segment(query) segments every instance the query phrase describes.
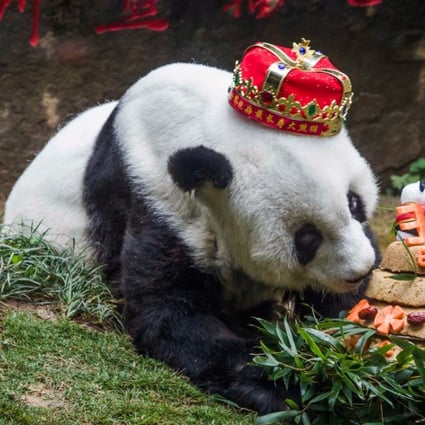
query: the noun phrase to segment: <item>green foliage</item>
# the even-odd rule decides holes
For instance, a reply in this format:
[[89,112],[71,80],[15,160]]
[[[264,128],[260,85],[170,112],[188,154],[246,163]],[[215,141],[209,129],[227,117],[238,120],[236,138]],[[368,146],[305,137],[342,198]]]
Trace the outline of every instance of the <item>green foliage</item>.
[[0,229],[0,300],[10,299],[60,302],[64,313],[67,317],[84,319],[89,318],[91,322],[110,325],[121,328],[120,318],[116,308],[116,303],[104,281],[99,266],[87,262],[84,253],[77,254],[72,248],[66,249],[59,249],[46,241],[45,234],[41,234],[34,228],[22,226],[18,231],[3,225]]
[[[288,410],[263,416],[257,419],[256,425],[264,425],[282,422],[309,425],[403,424],[404,425],[425,422],[425,351],[408,341],[398,338],[391,338],[392,344],[378,348],[376,344],[371,344],[372,338],[376,338],[375,331],[342,319],[324,319],[320,321],[314,320],[307,324],[296,323],[292,325],[286,318],[281,324],[275,324],[260,320],[260,328],[264,335],[264,340],[261,344],[262,353],[254,358],[254,363],[265,369],[271,380],[283,380],[287,388],[297,384],[301,389],[301,399],[299,404],[292,400],[287,400]],[[403,349],[394,360],[389,360],[385,355],[395,344]],[[345,338],[358,334],[359,338],[352,351],[347,350]]]
[[408,172],[400,176],[394,175],[390,177],[391,182],[391,186],[389,189],[389,195],[399,195],[404,186],[417,181],[425,181],[425,158],[421,158],[411,164]]

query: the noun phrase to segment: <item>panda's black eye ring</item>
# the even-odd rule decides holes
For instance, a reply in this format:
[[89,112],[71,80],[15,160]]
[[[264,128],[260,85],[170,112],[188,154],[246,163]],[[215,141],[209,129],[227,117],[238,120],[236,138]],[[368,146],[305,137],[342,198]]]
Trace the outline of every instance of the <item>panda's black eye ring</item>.
[[360,222],[365,222],[366,220],[366,214],[364,205],[362,200],[360,196],[356,193],[350,190],[347,194],[348,206],[351,214],[353,218]]
[[301,265],[305,265],[311,261],[315,256],[317,251],[323,240],[323,236],[317,227],[309,223],[304,225],[296,231],[294,239],[296,256],[298,260]]

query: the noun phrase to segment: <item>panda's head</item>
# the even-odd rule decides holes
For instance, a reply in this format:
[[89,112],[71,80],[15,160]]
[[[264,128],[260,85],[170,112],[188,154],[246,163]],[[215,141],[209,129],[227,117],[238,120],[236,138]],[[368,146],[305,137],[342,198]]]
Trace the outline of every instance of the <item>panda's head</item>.
[[362,279],[369,274],[375,262],[375,251],[365,229],[366,222],[374,210],[377,193],[374,178],[367,164],[352,146],[345,131],[334,137],[319,140],[288,135],[276,137],[273,130],[263,129],[247,123],[248,130],[244,135],[244,127],[239,127],[240,144],[222,144],[221,149],[212,149],[203,145],[178,150],[169,158],[168,169],[176,185],[184,191],[192,191],[207,215],[216,240],[216,262],[224,267],[242,272],[251,279],[272,288],[301,290],[306,287],[333,292],[356,292]]
[[261,282],[269,288],[302,290],[306,286],[337,292],[355,291],[360,281],[373,267],[375,259],[374,249],[364,230],[365,223],[374,211],[377,194],[375,180],[368,165],[353,146],[345,129],[331,137],[299,136],[263,126],[247,118],[230,107],[225,97],[231,78],[231,73],[200,65],[174,64],[159,69],[143,78],[129,90],[121,103],[116,126],[134,186],[143,188],[143,194],[155,211],[169,220],[191,250],[196,260],[204,265],[219,268],[221,273],[236,271],[251,281]]

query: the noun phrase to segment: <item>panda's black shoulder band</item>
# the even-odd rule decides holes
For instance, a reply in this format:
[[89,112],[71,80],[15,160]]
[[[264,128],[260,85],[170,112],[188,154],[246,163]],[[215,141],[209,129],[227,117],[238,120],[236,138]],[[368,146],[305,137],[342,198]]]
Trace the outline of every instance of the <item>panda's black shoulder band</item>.
[[230,162],[225,155],[201,145],[201,146],[187,148],[179,150],[169,157],[168,164],[168,171],[179,188],[185,191],[190,191],[201,187],[208,182],[212,182],[215,187],[219,189],[224,189],[231,181],[233,177],[233,170]]

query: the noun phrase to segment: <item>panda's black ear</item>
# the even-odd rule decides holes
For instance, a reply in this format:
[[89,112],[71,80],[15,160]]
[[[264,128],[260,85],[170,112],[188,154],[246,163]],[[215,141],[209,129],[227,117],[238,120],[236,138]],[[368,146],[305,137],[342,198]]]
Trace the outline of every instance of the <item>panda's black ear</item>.
[[203,146],[180,149],[168,158],[168,170],[177,186],[184,191],[189,191],[200,188],[210,181],[217,189],[224,189],[231,181],[233,177],[233,170],[230,161],[222,154]]

